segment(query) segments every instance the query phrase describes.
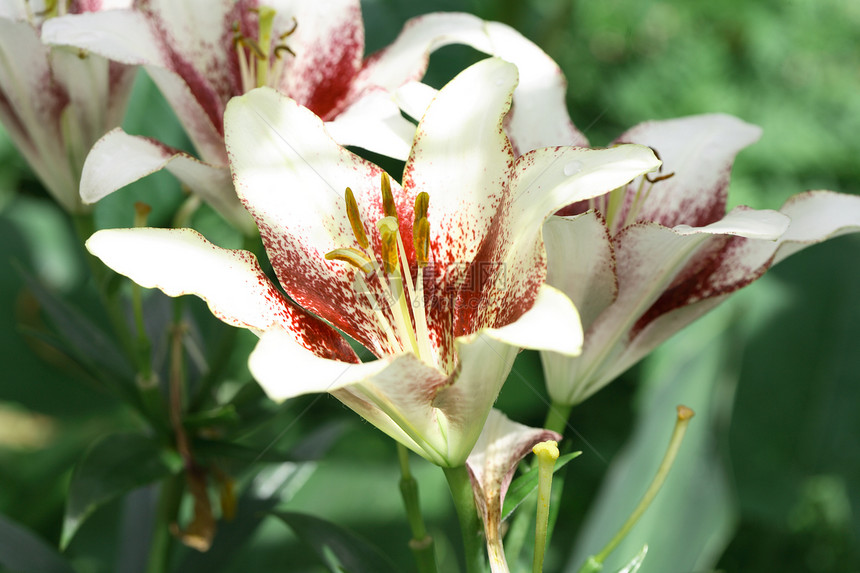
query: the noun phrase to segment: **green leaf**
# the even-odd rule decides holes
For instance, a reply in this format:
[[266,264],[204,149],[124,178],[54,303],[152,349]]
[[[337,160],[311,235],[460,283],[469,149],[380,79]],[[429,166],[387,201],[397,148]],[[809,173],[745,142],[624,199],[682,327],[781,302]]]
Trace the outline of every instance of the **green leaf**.
[[219,522],[217,532],[211,548],[206,553],[188,550],[176,570],[185,573],[213,573],[220,571],[245,550],[249,540],[258,529],[262,520],[276,505],[289,501],[294,493],[300,489],[312,475],[317,466],[316,462],[306,462],[300,463],[287,462],[276,465],[257,466],[254,477],[239,499],[237,505],[237,512],[232,520]]
[[0,515],[0,566],[11,572],[22,573],[75,573],[75,571],[55,549],[26,529]]
[[[531,493],[537,489],[539,478],[537,465],[536,465],[515,479],[510,485],[503,504],[502,517],[503,521],[509,517],[520,503]],[[582,451],[576,451],[560,456],[557,460],[553,472],[557,472],[573,459],[581,455]]]
[[[322,458],[351,424],[335,421],[323,425],[308,434],[286,454],[276,452],[270,457],[279,458],[280,464],[254,465],[253,477],[243,492],[237,504],[237,512],[232,520],[220,522],[211,548],[208,552],[187,551],[177,570],[186,573],[214,573],[221,570],[249,547],[248,541],[257,531],[264,517],[277,505],[288,502],[307,482],[317,469],[316,459]],[[260,448],[253,448],[232,444],[241,450],[232,450],[233,454],[249,457],[252,453],[257,461],[269,459],[269,453]],[[283,461],[287,458],[307,460],[299,463]],[[195,442],[195,452],[200,455],[199,443]]]
[[111,435],[93,445],[76,468],[72,477],[61,539],[61,547],[65,548],[81,525],[95,509],[107,502],[134,489],[179,472],[182,467],[182,461],[178,453],[165,449],[150,438],[138,434],[125,433]]
[[381,550],[353,533],[331,522],[310,515],[293,512],[278,511],[271,513],[286,523],[302,541],[312,548],[321,562],[327,566],[332,573],[396,573],[397,569]]
[[76,360],[96,377],[118,381],[126,393],[134,394],[134,372],[120,349],[109,336],[79,311],[55,295],[37,279],[24,271],[18,270],[24,277],[28,287],[39,303],[59,335],[59,349]]

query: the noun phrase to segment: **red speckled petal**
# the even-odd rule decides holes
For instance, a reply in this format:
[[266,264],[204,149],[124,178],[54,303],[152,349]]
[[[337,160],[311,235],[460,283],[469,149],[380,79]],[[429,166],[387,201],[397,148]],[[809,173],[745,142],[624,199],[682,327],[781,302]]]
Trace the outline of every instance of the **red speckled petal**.
[[[625,355],[626,347],[647,322],[666,312],[708,297],[719,296],[753,280],[762,274],[756,270],[771,256],[760,250],[760,244],[772,249],[774,242],[788,227],[788,218],[775,211],[756,211],[740,207],[715,224],[697,228],[683,227],[671,229],[652,223],[640,223],[628,227],[616,236],[614,245],[617,264],[618,295],[616,300],[600,315],[587,331],[582,356],[561,360],[552,359],[554,366],[547,369],[547,384],[552,398],[561,403],[574,404],[582,401],[632,365]],[[741,254],[734,265],[715,272],[726,258],[730,259]]]
[[531,306],[546,275],[545,252],[541,230],[544,221],[563,205],[605,193],[656,167],[658,162],[649,148],[631,145],[599,150],[563,147],[535,150],[519,158],[516,163],[515,180],[511,183],[508,203],[495,225],[500,232],[483,246],[479,259],[489,271],[479,290],[482,305],[463,305],[465,310],[458,315],[457,328],[498,327],[514,321]]
[[[362,287],[356,281],[357,270],[342,262],[325,260],[325,254],[335,249],[347,247],[359,248],[346,213],[344,191],[347,186],[353,190],[372,247],[379,253],[376,223],[383,215],[379,186],[381,169],[338,146],[326,132],[320,119],[307,109],[271,89],[258,89],[231,101],[226,114],[228,151],[237,192],[256,220],[274,268],[284,289],[298,303],[328,320],[380,356],[397,351],[389,346],[367,298],[357,291]],[[404,196],[399,185],[392,180],[392,190],[399,202],[401,229],[405,237],[411,237],[412,210],[410,198]],[[382,304],[383,297],[378,280],[368,280],[371,290]],[[405,240],[407,252],[411,254],[411,241]]]
[[779,211],[791,219],[789,227],[776,241],[747,239],[735,237],[711,248],[706,257],[700,255],[695,263],[691,263],[633,327],[633,338],[622,360],[625,365],[635,363],[672,334],[714,307],[731,293],[757,279],[770,267],[796,252],[814,244],[845,234],[860,231],[860,197],[825,191],[815,191],[797,195],[789,199]]
[[[761,132],[760,128],[725,114],[709,114],[669,120],[641,123],[626,132],[615,141],[625,143],[636,143],[653,147],[664,163],[660,175],[675,173],[672,178],[654,183],[636,218],[637,221],[653,221],[669,227],[682,223],[694,226],[703,226],[720,220],[724,216],[731,168],[736,154],[759,139]],[[628,188],[626,206],[619,212],[619,219],[623,221],[640,181],[635,181]],[[646,182],[644,190],[650,186]]]
[[284,40],[296,55],[288,60],[280,90],[325,119],[332,119],[343,107],[344,100],[355,76],[361,66],[364,48],[364,31],[359,0],[295,1],[267,1],[277,9],[279,18],[283,15],[291,18],[276,21],[276,28],[285,30],[292,27],[292,16],[297,24],[295,32]]
[[441,90],[426,112],[418,127],[412,151],[404,172],[404,187],[411,194],[427,192],[430,198],[427,218],[430,226],[431,278],[428,293],[432,298],[430,327],[441,348],[452,348],[451,315],[457,290],[469,287],[469,270],[487,236],[497,232],[498,211],[503,206],[513,165],[513,155],[508,140],[502,130],[502,120],[510,104],[510,97],[516,82],[516,68],[500,59],[487,59],[472,66],[457,76]]
[[349,345],[334,329],[285,299],[261,270],[255,257],[247,251],[232,251],[219,248],[191,229],[136,228],[103,230],[96,233],[86,242],[88,250],[117,272],[148,288],[158,288],[170,296],[193,294],[205,300],[214,315],[230,325],[249,329],[259,334],[270,330],[287,331],[290,338],[317,355],[348,361],[358,360]]

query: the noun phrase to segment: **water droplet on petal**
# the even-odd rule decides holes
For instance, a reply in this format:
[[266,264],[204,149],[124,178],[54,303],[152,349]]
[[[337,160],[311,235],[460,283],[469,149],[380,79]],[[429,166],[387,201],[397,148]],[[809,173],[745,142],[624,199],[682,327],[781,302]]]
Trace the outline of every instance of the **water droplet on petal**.
[[571,161],[567,163],[564,167],[563,171],[565,176],[571,176],[576,174],[580,172],[583,166],[582,161]]

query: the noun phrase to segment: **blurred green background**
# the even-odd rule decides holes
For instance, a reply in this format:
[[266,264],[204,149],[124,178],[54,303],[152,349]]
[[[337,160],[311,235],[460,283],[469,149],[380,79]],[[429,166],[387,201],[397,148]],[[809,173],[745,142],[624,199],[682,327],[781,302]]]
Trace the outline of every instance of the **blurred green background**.
[[[698,412],[675,472],[655,507],[618,552],[618,560],[632,556],[647,540],[651,551],[641,572],[682,573],[715,569],[729,571],[860,572],[860,238],[851,235],[812,248],[789,259],[590,400],[573,410],[573,447],[585,452],[567,468],[565,496],[546,571],[575,571],[584,556],[597,551],[629,512],[656,468],[669,435],[676,403],[685,402]],[[640,121],[709,112],[728,112],[765,128],[761,141],[739,155],[733,174],[729,204],[776,208],[790,195],[812,188],[860,194],[860,2],[853,0],[729,0],[709,2],[502,0],[446,1],[370,0],[363,2],[369,52],[389,44],[407,18],[433,10],[459,10],[511,24],[549,53],[566,72],[572,119],[599,146]],[[96,314],[96,302],[87,294],[85,264],[70,226],[0,130],[0,360],[5,367],[0,382],[0,512],[55,543],[59,535],[65,490],[74,463],[95,438],[136,423],[114,399],[94,389],[69,363],[27,334],[45,323],[21,273],[38,276],[62,297]],[[303,399],[276,409],[269,430],[273,439],[294,440],[302,428],[330,420],[348,420],[350,428],[302,487],[283,495],[290,509],[310,512],[361,530],[363,536],[389,544],[392,560],[410,566],[393,448],[383,436],[328,397]],[[283,524],[267,521],[245,548],[204,564],[208,571],[320,571]],[[127,500],[99,511],[68,550],[79,571],[134,571],[134,548],[120,544],[115,524],[135,501]],[[99,226],[129,226],[133,201],[142,198],[155,206],[152,223],[163,224],[182,199],[176,182],[166,175],[150,178],[98,205]],[[537,356],[523,352],[498,404],[517,421],[537,425],[543,420],[544,393]],[[156,89],[141,75],[125,126],[130,133],[152,135],[180,147],[189,147]],[[444,532],[454,521],[441,473],[416,459],[428,521],[445,549]],[[461,47],[446,47],[432,57],[428,81],[438,85],[480,55]],[[196,222],[207,236],[224,247],[238,247],[239,240],[205,215]],[[278,429],[300,414],[303,421],[283,437]],[[351,490],[340,481],[348,471]]]

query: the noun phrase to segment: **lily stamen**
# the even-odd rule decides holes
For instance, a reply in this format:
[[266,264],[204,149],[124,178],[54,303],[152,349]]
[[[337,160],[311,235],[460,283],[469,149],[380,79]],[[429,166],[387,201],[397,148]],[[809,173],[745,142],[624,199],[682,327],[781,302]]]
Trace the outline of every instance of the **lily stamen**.
[[[376,296],[367,288],[366,295],[375,312],[378,321],[388,337],[388,341],[393,351],[402,352],[410,349],[420,358],[430,365],[436,365],[436,356],[430,341],[424,299],[423,272],[429,262],[429,222],[426,217],[429,204],[429,194],[421,193],[416,197],[413,225],[413,241],[417,270],[417,276],[413,284],[410,265],[400,229],[400,222],[388,175],[383,172],[380,178],[380,187],[384,216],[375,223],[379,234],[379,254],[375,254],[370,244],[355,196],[350,188],[346,188],[344,198],[347,215],[353,235],[361,250],[351,247],[335,249],[326,254],[325,259],[342,261],[361,271],[356,280],[363,287],[367,287],[367,281],[371,275],[376,277],[385,307],[380,307]],[[390,313],[390,319],[381,311],[386,308]]]
[[273,29],[276,11],[269,7],[258,7],[250,10],[258,15],[258,36],[257,40],[246,36],[241,32],[239,22],[233,22],[233,44],[236,50],[242,85],[242,90],[247,92],[254,88],[263,86],[276,87],[280,85],[287,61],[283,56],[284,51],[295,57],[296,53],[283,41],[294,33],[297,27],[297,21],[293,17],[293,27],[276,37],[279,43],[274,44]]

